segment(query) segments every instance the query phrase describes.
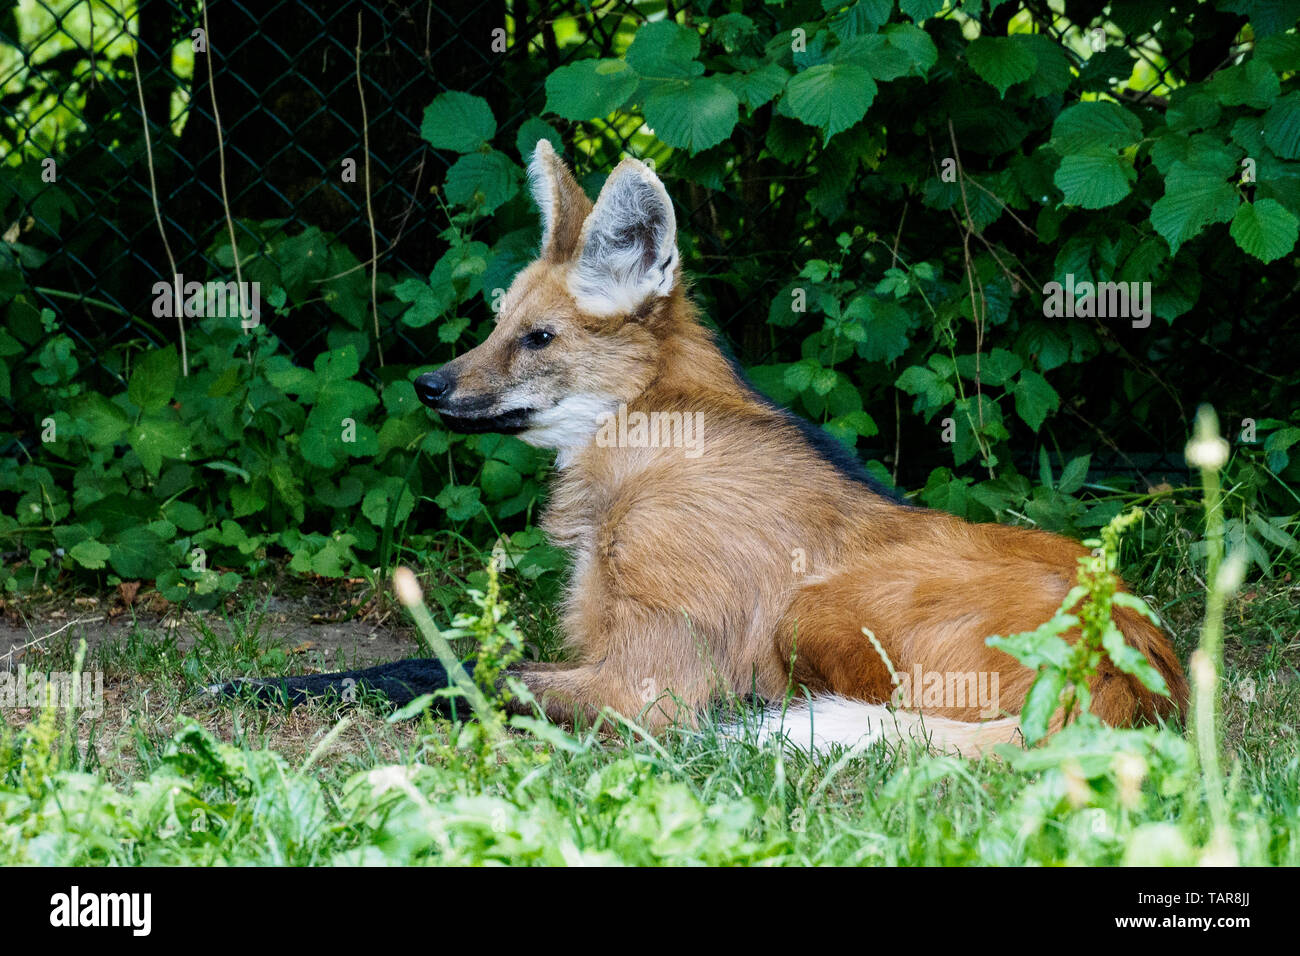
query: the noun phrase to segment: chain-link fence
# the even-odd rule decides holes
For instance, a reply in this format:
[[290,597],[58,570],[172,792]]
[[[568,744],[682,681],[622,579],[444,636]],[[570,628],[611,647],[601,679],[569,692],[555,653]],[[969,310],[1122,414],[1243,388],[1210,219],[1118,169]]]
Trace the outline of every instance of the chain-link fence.
[[[451,5],[363,0],[317,3],[169,0],[0,0],[0,209],[14,212],[0,226],[20,256],[21,280],[98,363],[87,385],[120,388],[122,346],[169,341],[166,324],[152,320],[153,285],[177,272],[193,278],[228,277],[231,263],[212,260],[232,216],[241,253],[262,241],[248,224],[281,219],[285,233],[314,228],[333,235],[368,268],[373,227],[380,271],[396,277],[425,276],[446,249],[447,214],[435,190],[455,157],[430,148],[419,135],[423,110],[439,92],[461,89],[488,100],[506,142],[525,118],[543,113],[546,75],[575,56],[619,54],[628,34],[648,15],[645,4],[614,2],[599,5],[481,0]],[[683,174],[669,185],[694,246],[686,261],[707,314],[749,365],[778,354],[798,358],[795,331],[766,325],[768,303],[798,268],[782,238],[794,234],[786,212],[778,216],[762,178],[760,135],[743,124],[726,147],[759,170],[750,193],[710,187]],[[387,310],[381,336],[388,361],[408,365],[429,362],[437,338],[422,339]],[[578,159],[591,171],[610,168],[630,147],[627,126],[590,122],[583,134],[599,143]],[[321,350],[329,321],[278,324],[273,331],[304,362]],[[349,182],[339,172],[344,159],[364,163],[368,144],[371,211],[362,175]],[[507,48],[492,42],[507,26],[513,39]],[[715,226],[744,222],[743,236]]]
[[[45,157],[59,155],[43,178],[7,179],[0,200],[20,199],[24,216],[6,225],[30,240],[27,275],[44,303],[57,308],[78,337],[100,354],[132,336],[157,337],[147,322],[154,281],[170,277],[169,252],[180,274],[201,277],[229,272],[229,264],[211,261],[208,251],[225,229],[223,190],[243,248],[257,247],[246,221],[284,219],[286,232],[313,226],[335,235],[360,258],[368,258],[370,236],[363,177],[345,183],[339,173],[341,160],[362,160],[368,140],[374,224],[382,270],[395,275],[426,274],[447,246],[438,236],[447,221],[433,191],[454,158],[431,149],[419,138],[422,109],[442,90],[463,90],[488,99],[505,134],[544,106],[544,76],[592,43],[608,53],[621,18],[640,21],[634,5],[607,5],[581,43],[540,40],[546,67],[493,51],[492,36],[509,18],[517,39],[543,34],[557,7],[490,0],[458,7],[363,0],[333,4],[213,2],[209,5],[163,0],[116,4],[85,0],[31,0],[0,13],[0,131],[6,152],[24,156],[24,168],[35,171]],[[726,248],[709,248],[706,240],[696,265],[724,270]],[[626,136],[611,124],[603,130],[611,157],[627,150]],[[715,217],[726,196],[707,196],[688,218]],[[289,336],[298,350],[312,341]],[[531,47],[516,39],[512,51]]]

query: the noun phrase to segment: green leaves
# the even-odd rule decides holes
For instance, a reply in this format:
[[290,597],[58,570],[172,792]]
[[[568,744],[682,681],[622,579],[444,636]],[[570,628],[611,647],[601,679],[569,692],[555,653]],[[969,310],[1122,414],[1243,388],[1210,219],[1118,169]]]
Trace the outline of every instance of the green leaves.
[[[759,387],[850,446],[880,425],[886,435],[861,445],[887,453],[900,429],[904,482],[934,468],[921,500],[984,520],[1010,507],[1043,526],[1074,531],[1107,515],[1072,499],[1089,467],[1076,421],[1059,421],[1064,472],[1042,484],[1016,470],[1067,397],[1102,428],[1172,423],[1143,365],[1163,368],[1171,385],[1197,379],[1155,333],[1083,312],[1044,314],[1040,281],[1150,283],[1151,314],[1220,346],[1234,309],[1272,322],[1294,266],[1300,213],[1300,45],[1286,23],[1264,32],[1251,11],[1242,62],[1146,96],[1116,96],[1118,83],[1142,93],[1154,78],[1129,49],[1065,51],[1049,32],[968,38],[994,5],[914,0],[720,7],[621,25],[607,46],[581,17],[557,33],[563,67],[516,57],[500,115],[472,92],[441,93],[423,111],[419,134],[450,163],[439,189],[450,214],[433,225],[436,266],[418,277],[390,258],[378,269],[378,311],[388,365],[375,361],[367,246],[306,224],[239,222],[242,271],[263,284],[267,323],[254,335],[187,316],[191,376],[180,377],[177,350],[125,345],[93,357],[76,335],[27,288],[52,240],[40,179],[18,169],[0,254],[0,394],[17,408],[15,434],[40,462],[0,466],[0,490],[14,503],[0,530],[22,529],[35,565],[85,574],[117,576],[111,552],[125,530],[145,529],[124,553],[124,570],[147,570],[136,545],[157,543],[166,595],[190,599],[221,576],[189,569],[192,547],[208,548],[211,563],[250,572],[286,551],[305,572],[331,574],[380,562],[382,527],[394,519],[390,553],[431,554],[433,536],[468,521],[467,539],[529,520],[554,457],[496,437],[450,435],[415,398],[409,380],[483,340],[502,291],[537,252],[536,220],[521,195],[525,162],[541,138],[575,158],[586,190],[625,152],[655,158],[678,207],[680,250],[705,315],[748,356],[774,354],[752,374]],[[1154,27],[1146,4],[1111,4],[1114,27],[1182,59],[1203,41],[1173,20]],[[1298,431],[1280,418],[1238,462],[1294,478]],[[1236,377],[1234,408],[1281,408],[1273,377]],[[234,275],[229,241],[210,250],[223,275]],[[1181,248],[1208,231],[1200,262]],[[1046,709],[1054,694],[1045,685],[1029,707]],[[310,337],[325,354],[290,353]],[[964,164],[957,176],[948,121]],[[951,240],[970,225],[970,250]]]
[[696,60],[702,44],[696,31],[667,19],[646,24],[639,29],[624,59],[583,60],[554,71],[547,79],[547,110],[573,121],[600,119],[619,109],[637,94],[646,122],[663,143],[695,154],[725,141],[735,126],[742,96],[751,108],[772,99],[786,76],[778,66],[756,70],[745,79],[732,75],[727,82],[701,77],[705,66]]
[[889,81],[907,76],[925,76],[938,60],[938,52],[933,42],[925,31],[911,24],[890,24],[883,33],[856,36],[844,42],[831,54],[834,63],[852,63],[868,69],[877,81]]
[[1060,398],[1058,394],[1040,373],[1025,368],[1020,374],[1014,389],[1014,397],[1016,412],[1035,432],[1041,427],[1049,412],[1054,411],[1060,407]]
[[1295,245],[1298,233],[1298,218],[1274,199],[1260,199],[1253,203],[1242,203],[1237,209],[1230,227],[1230,234],[1242,250],[1265,263],[1269,263],[1291,252]]
[[74,407],[74,417],[80,424],[80,434],[91,444],[97,446],[109,446],[119,441],[129,425],[129,418],[123,409],[98,393],[91,392],[81,397]]
[[691,79],[703,73],[705,67],[694,59],[700,54],[701,44],[698,32],[669,20],[646,23],[637,32],[626,54],[626,62],[640,76],[647,79]]
[[1264,116],[1262,131],[1264,141],[1273,152],[1284,159],[1300,159],[1300,91],[1293,91],[1277,101]]
[[125,529],[111,543],[109,562],[113,570],[124,579],[153,579],[169,567],[163,540],[151,529],[138,526]]
[[718,144],[729,136],[738,119],[739,100],[728,87],[713,79],[699,79],[688,82],[658,84],[645,98],[643,109],[646,120],[658,138],[669,145],[695,153]]
[[546,110],[571,121],[583,121],[605,117],[621,107],[632,96],[640,82],[637,74],[624,60],[614,59],[583,60],[558,68],[549,75],[545,84],[547,97]]
[[161,410],[171,401],[180,372],[180,364],[178,355],[173,345],[144,354],[131,376],[128,389],[128,397],[145,413]]
[[827,142],[838,133],[851,127],[864,117],[877,92],[877,86],[869,71],[863,66],[848,62],[819,64],[791,77],[787,83],[781,106],[783,112],[823,131],[823,142]]
[[867,361],[876,361],[890,362],[902,355],[909,343],[911,320],[906,310],[892,301],[883,300],[870,295],[860,295],[852,300],[845,310],[844,317],[846,321],[857,321],[862,336],[848,336],[858,342],[857,349],[858,355]]
[[444,510],[450,520],[460,522],[473,517],[482,510],[480,489],[476,486],[448,484],[435,499],[435,503]]
[[1038,59],[1023,36],[997,37],[981,36],[970,43],[966,51],[967,61],[977,74],[996,89],[1003,98],[1011,86],[1030,78],[1037,69]]
[[1226,181],[1223,169],[1180,162],[1173,163],[1165,181],[1165,195],[1153,204],[1150,215],[1151,224],[1170,246],[1171,254],[1176,254],[1183,244],[1196,236],[1209,224],[1229,221],[1234,215],[1239,199],[1235,189]]
[[127,437],[130,445],[150,475],[158,476],[164,459],[184,458],[188,455],[191,437],[189,428],[179,421],[159,418],[149,418],[128,430]]
[[1107,101],[1085,101],[1061,111],[1053,125],[1051,145],[1064,156],[1054,176],[1054,183],[1064,193],[1064,203],[1088,209],[1099,209],[1115,204],[1127,196],[1136,177],[1132,161],[1117,150],[1134,145],[1142,135],[1141,125],[1130,111],[1115,103]]
[[1136,179],[1136,173],[1131,163],[1106,147],[1094,147],[1081,152],[1065,156],[1054,176],[1054,183],[1061,189],[1065,204],[1080,206],[1085,209],[1099,209],[1115,204],[1129,194],[1132,182]]
[[[416,499],[408,484],[398,476],[389,476],[366,493],[361,506],[362,512],[373,525],[380,529],[405,522],[414,509]],[[390,523],[390,510],[392,514]]]
[[104,568],[105,564],[111,553],[107,546],[93,539],[86,539],[69,549],[69,555],[83,567],[92,570],[98,570]]
[[1216,73],[1209,82],[1209,90],[1223,106],[1249,106],[1261,109],[1267,109],[1280,93],[1280,85],[1277,75],[1267,63],[1257,58],[1252,58],[1244,63],[1229,67]]
[[448,171],[445,183],[445,189],[448,200],[459,205],[479,207],[482,212],[489,213],[512,198],[519,190],[519,167],[504,154],[495,150],[477,152],[462,156]]
[[1052,146],[1063,155],[1082,152],[1097,147],[1122,148],[1135,144],[1142,136],[1141,123],[1129,110],[1116,103],[1108,101],[1085,101],[1066,108],[1055,119],[1052,129]]
[[711,78],[727,87],[747,109],[753,110],[763,106],[783,91],[790,74],[777,63],[766,63],[760,67],[745,73],[718,74]]
[[1027,742],[1034,743],[1046,736],[1052,717],[1061,706],[1061,695],[1066,685],[1066,675],[1063,670],[1052,669],[1045,672],[1034,682],[1026,696],[1021,712],[1021,725]]
[[488,103],[480,97],[462,92],[450,91],[439,94],[425,110],[420,128],[421,136],[435,148],[469,154],[484,147],[496,133],[496,122]]

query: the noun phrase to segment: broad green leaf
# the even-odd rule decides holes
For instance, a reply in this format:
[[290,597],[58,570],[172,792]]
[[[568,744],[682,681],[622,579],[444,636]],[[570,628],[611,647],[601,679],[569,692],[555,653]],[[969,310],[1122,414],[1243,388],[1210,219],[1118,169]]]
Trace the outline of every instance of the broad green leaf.
[[1236,190],[1214,171],[1175,162],[1165,180],[1165,195],[1153,203],[1149,219],[1156,230],[1168,243],[1173,255],[1186,242],[1197,235],[1210,223],[1225,222],[1232,218],[1239,202]]
[[832,368],[820,368],[812,373],[811,382],[811,389],[816,395],[823,396],[828,395],[836,386],[839,380],[839,374]]
[[896,23],[885,26],[884,35],[890,47],[905,54],[910,62],[910,68],[907,75],[923,76],[936,64],[938,57],[938,51],[928,33],[912,24]]
[[487,152],[476,152],[460,157],[447,172],[445,190],[448,200],[455,204],[467,206],[480,206],[485,212],[493,210],[508,201],[518,192],[520,184],[519,167],[503,153],[494,150]]
[[729,53],[737,52],[757,39],[757,28],[751,18],[739,13],[729,13],[716,17],[709,25],[710,37],[722,44]]
[[125,579],[153,579],[169,566],[163,541],[145,527],[133,527],[126,529],[111,542],[109,562],[115,572]]
[[479,480],[479,485],[488,499],[494,501],[499,501],[519,492],[522,485],[522,476],[515,468],[505,463],[493,460],[485,461]]
[[547,96],[546,110],[571,121],[584,121],[603,118],[621,107],[635,92],[639,83],[639,76],[627,63],[619,59],[584,60],[558,68],[549,75],[545,84]]
[[158,411],[171,401],[180,373],[180,363],[175,347],[170,346],[149,352],[140,359],[131,375],[128,392],[131,401],[146,413]]
[[906,392],[918,396],[917,407],[929,413],[950,403],[956,395],[955,387],[951,383],[931,369],[923,366],[909,366],[898,378],[895,384]]
[[1062,190],[1064,203],[1087,209],[1099,209],[1115,204],[1128,195],[1136,175],[1132,163],[1106,146],[1099,146],[1064,156],[1054,178],[1055,185]]
[[721,73],[711,77],[728,88],[747,109],[754,110],[768,103],[784,89],[790,75],[780,64],[769,62],[754,70],[743,73]]
[[1028,692],[1021,710],[1021,726],[1028,743],[1034,743],[1046,735],[1051,718],[1061,706],[1060,698],[1066,682],[1064,671],[1053,668],[1041,672]]
[[548,123],[535,116],[531,116],[521,124],[516,136],[516,147],[522,160],[526,164],[531,161],[536,145],[540,140],[545,139],[551,143],[558,155],[563,152],[563,141],[559,133]]
[[1259,199],[1254,202],[1245,202],[1238,207],[1230,227],[1230,234],[1242,250],[1265,263],[1271,262],[1291,252],[1295,245],[1298,234],[1298,220],[1290,211],[1273,199]]
[[81,434],[91,445],[100,446],[111,445],[121,439],[131,421],[122,408],[96,392],[90,392],[81,397],[76,405],[74,415],[80,426]]
[[1279,72],[1294,72],[1300,70],[1300,35],[1293,33],[1289,34],[1277,34],[1257,39],[1255,45],[1255,57],[1262,60]]
[[1244,63],[1229,67],[1214,74],[1208,84],[1210,90],[1223,106],[1248,106],[1259,109],[1267,109],[1280,94],[1280,83],[1277,75],[1267,63],[1257,58],[1252,58]]
[[989,37],[981,36],[970,43],[966,51],[968,63],[977,74],[996,89],[1003,98],[1008,88],[1031,77],[1037,69],[1037,56],[1022,36],[1000,37]]
[[649,79],[690,79],[702,74],[705,67],[695,59],[700,53],[701,44],[699,35],[695,30],[670,20],[660,20],[647,23],[638,30],[626,54],[626,62],[641,77]]
[[1094,147],[1123,148],[1138,142],[1142,135],[1141,123],[1133,113],[1116,103],[1108,101],[1085,101],[1068,107],[1057,116],[1052,129],[1052,146],[1063,155],[1081,152]]
[[496,121],[486,100],[478,96],[458,91],[440,93],[425,110],[421,126],[421,136],[436,149],[468,153],[479,149],[493,138],[496,132]]
[[435,499],[435,503],[447,513],[447,517],[454,521],[465,521],[479,513],[483,507],[480,500],[480,490],[477,486],[459,485],[446,485]]
[[168,520],[183,530],[192,532],[203,528],[206,522],[206,518],[201,509],[192,503],[181,501],[172,501],[165,505],[163,510]]
[[154,419],[145,419],[138,425],[131,428],[127,435],[129,443],[148,472],[155,476],[159,473],[163,460],[169,458],[186,458],[189,453],[190,433],[188,428],[178,421]]
[[1042,375],[1026,368],[1021,372],[1014,389],[1014,400],[1017,413],[1035,432],[1039,430],[1048,413],[1059,408],[1060,399],[1057,393]]
[[982,363],[982,373],[990,384],[996,386],[1002,386],[1017,372],[1022,368],[1022,360],[1014,353],[1002,348],[994,348],[991,353]]
[[934,16],[944,8],[946,0],[899,0],[899,8],[902,13],[918,23],[924,20]]
[[1070,61],[1060,44],[1044,34],[1022,34],[1025,43],[1035,55],[1037,63],[1035,72],[1025,83],[1023,88],[1026,95],[1032,98],[1051,96],[1061,94],[1070,87],[1073,77]]
[[864,293],[854,298],[845,310],[844,319],[858,321],[866,334],[857,345],[857,354],[868,362],[890,362],[902,355],[909,343],[910,318],[905,309],[894,301],[883,300]]
[[1284,159],[1300,159],[1300,91],[1293,91],[1275,102],[1264,117],[1262,130],[1265,142],[1272,151]]
[[94,539],[87,539],[72,547],[69,551],[70,556],[83,567],[93,570],[103,569],[111,553],[109,547]]
[[811,387],[814,375],[820,370],[819,364],[812,360],[806,359],[787,367],[784,376],[784,384],[796,393],[806,391]]
[[371,489],[365,494],[361,509],[366,518],[379,529],[386,527],[390,507],[394,509],[393,526],[400,525],[413,511],[416,501],[415,497],[409,486],[402,479],[395,476],[389,476],[379,485]]
[[436,287],[414,278],[405,280],[394,287],[393,293],[398,300],[411,303],[411,307],[402,316],[403,323],[414,328],[420,328],[439,318],[455,303],[456,297],[455,289],[450,282],[443,283]]
[[925,31],[911,24],[892,24],[882,33],[854,37],[841,44],[832,54],[832,63],[852,63],[866,68],[877,81],[889,81],[906,76],[924,76],[937,61],[938,54],[933,42]]
[[1063,470],[1057,489],[1064,494],[1073,494],[1079,490],[1086,480],[1091,458],[1090,454],[1085,454],[1070,461]]
[[838,133],[851,127],[864,117],[877,92],[876,83],[866,68],[852,63],[828,63],[812,67],[791,77],[786,86],[782,106],[789,114],[809,125],[820,128],[823,132],[823,142],[827,142]]
[[717,145],[730,135],[738,119],[738,101],[736,95],[724,85],[710,78],[680,82],[665,82],[654,87],[644,100],[643,109],[646,121],[659,139],[670,146],[686,149],[693,154]]

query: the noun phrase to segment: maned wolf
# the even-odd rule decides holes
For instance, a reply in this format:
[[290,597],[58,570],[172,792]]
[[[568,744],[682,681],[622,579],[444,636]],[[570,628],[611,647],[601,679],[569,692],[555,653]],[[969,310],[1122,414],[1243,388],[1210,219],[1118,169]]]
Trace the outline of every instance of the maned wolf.
[[[594,206],[545,139],[538,143],[528,173],[543,222],[541,257],[519,274],[504,297],[495,329],[482,344],[414,382],[418,396],[455,431],[507,433],[559,453],[544,526],[553,541],[571,552],[574,565],[562,622],[571,663],[522,665],[514,669],[553,720],[591,719],[607,707],[655,729],[695,714],[723,693],[757,694],[774,705],[765,719],[771,728],[790,685],[811,694],[785,712],[783,730],[798,746],[925,733],[939,746],[972,753],[1016,736],[1015,716],[980,722],[981,716],[1018,714],[1035,674],[1008,655],[985,645],[986,636],[1031,630],[1051,617],[1074,582],[1082,545],[1054,534],[964,520],[903,503],[869,479],[857,461],[826,433],[761,398],[700,324],[683,284],[672,203],[657,175],[637,160],[625,160],[611,173]],[[1162,673],[1172,696],[1156,695],[1104,659],[1092,686],[1092,710],[1111,725],[1169,716],[1186,704],[1187,682],[1165,633],[1132,610],[1120,606],[1113,617],[1125,636]],[[288,679],[273,684],[297,699],[353,678],[403,701],[447,679],[435,662],[406,661],[359,672]],[[895,689],[887,664],[863,631],[870,628],[898,674],[926,681],[906,708],[887,708]],[[972,693],[929,695],[934,674],[939,683]]]

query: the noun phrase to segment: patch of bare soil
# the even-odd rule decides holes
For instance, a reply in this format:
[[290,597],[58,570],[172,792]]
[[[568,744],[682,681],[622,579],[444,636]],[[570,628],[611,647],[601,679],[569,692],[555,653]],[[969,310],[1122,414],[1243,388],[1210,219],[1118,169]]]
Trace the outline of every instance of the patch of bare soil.
[[201,612],[183,610],[152,595],[130,595],[74,596],[66,595],[18,604],[0,602],[0,670],[14,668],[25,659],[43,656],[57,647],[75,646],[79,637],[87,640],[88,654],[107,643],[124,641],[134,630],[174,639],[178,650],[187,652],[205,631],[233,644],[240,635],[255,634],[260,647],[281,647],[290,654],[307,654],[318,660],[371,663],[408,657],[416,646],[413,632],[396,612],[367,605],[362,607],[334,593],[315,589],[292,597],[273,594],[251,599],[246,595],[230,609]]

